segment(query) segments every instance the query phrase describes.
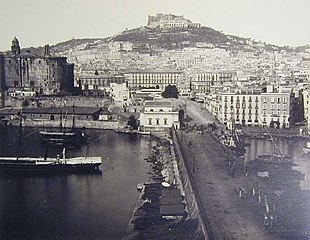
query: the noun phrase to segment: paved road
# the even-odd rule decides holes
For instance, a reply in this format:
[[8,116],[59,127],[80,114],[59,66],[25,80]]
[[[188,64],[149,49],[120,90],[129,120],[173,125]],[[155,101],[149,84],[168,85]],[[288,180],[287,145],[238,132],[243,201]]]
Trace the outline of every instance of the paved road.
[[186,104],[186,110],[188,115],[192,118],[193,118],[193,122],[197,124],[207,124],[210,122],[217,122],[213,116],[207,111],[204,109],[202,104],[194,101],[189,100],[185,100]]
[[[236,239],[244,240],[249,239],[262,240],[277,239],[273,235],[268,233],[263,229],[262,224],[263,220],[262,216],[252,214],[251,208],[258,207],[254,199],[240,199],[233,188],[246,185],[248,180],[244,175],[240,174],[240,176],[232,177],[228,175],[228,166],[225,160],[228,156],[223,149],[222,145],[220,144],[206,131],[202,134],[198,134],[196,130],[191,131],[178,131],[178,135],[182,148],[184,157],[188,167],[188,172],[190,173],[196,193],[201,201],[202,206],[200,210],[206,212],[213,237],[213,239]],[[193,119],[192,123],[201,124],[206,124],[214,119],[209,113],[202,109],[200,104],[191,101],[187,101],[187,114]]]

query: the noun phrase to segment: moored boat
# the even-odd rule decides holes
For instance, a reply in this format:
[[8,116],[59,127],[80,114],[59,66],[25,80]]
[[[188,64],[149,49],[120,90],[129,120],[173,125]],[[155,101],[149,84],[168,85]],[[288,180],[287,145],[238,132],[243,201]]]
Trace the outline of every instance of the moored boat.
[[15,156],[0,156],[0,170],[5,171],[68,171],[94,170],[97,170],[102,163],[102,157],[89,157],[87,153],[88,153],[88,146],[87,148],[87,152],[85,156],[79,157],[66,158],[66,149],[64,146],[61,159],[60,154],[53,158],[47,157],[47,152],[49,144],[46,145],[46,149],[44,157],[36,157],[22,156],[20,152],[20,146],[22,138],[22,113],[20,113],[20,121],[18,134],[17,149]]
[[40,132],[42,142],[55,145],[60,145],[73,148],[80,147],[83,145],[88,143],[88,135],[83,132],[81,128],[76,128],[75,124],[74,107],[73,105],[72,108],[72,124],[71,128],[67,128],[66,126],[67,112],[66,112],[64,117],[60,113],[60,129],[54,129],[38,131]]
[[56,158],[38,157],[0,157],[0,170],[5,171],[71,171],[92,170],[98,170],[100,165],[102,164],[102,157],[78,157],[66,158],[64,149],[62,158],[59,157],[59,154]]
[[61,145],[69,147],[77,147],[87,143],[88,139],[88,135],[83,132],[79,129],[74,129],[67,132],[59,131],[40,131],[41,139],[42,141],[50,144]]

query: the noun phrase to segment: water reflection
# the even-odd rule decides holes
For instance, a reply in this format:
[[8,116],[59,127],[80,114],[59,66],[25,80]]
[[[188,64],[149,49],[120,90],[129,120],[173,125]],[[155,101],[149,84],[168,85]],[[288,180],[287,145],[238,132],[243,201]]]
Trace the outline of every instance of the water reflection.
[[[32,174],[0,174],[0,239],[27,239],[31,240],[42,239],[121,239],[125,231],[130,217],[138,196],[136,189],[137,184],[148,180],[147,172],[150,164],[143,160],[152,152],[149,146],[151,139],[146,136],[140,136],[118,135],[111,131],[98,131],[90,130],[91,139],[99,139],[92,143],[89,149],[89,156],[102,156],[104,160],[98,172],[84,173]],[[0,129],[0,156],[16,155],[16,146],[17,132],[15,128],[6,130]],[[42,156],[45,147],[40,143],[38,133],[34,133],[23,142],[20,149],[23,156]],[[67,150],[68,157],[85,155],[87,149],[84,147],[76,150]],[[53,157],[62,152],[60,147],[53,147],[49,149],[48,155]],[[25,135],[29,134],[34,129],[25,129]]]

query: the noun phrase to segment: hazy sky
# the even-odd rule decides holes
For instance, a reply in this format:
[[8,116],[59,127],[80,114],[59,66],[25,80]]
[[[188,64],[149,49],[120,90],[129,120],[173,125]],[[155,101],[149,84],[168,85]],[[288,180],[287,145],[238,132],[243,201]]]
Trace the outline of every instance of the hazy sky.
[[294,46],[310,44],[310,0],[47,0],[0,0],[0,14],[1,18],[0,25],[0,50],[9,50],[14,35],[19,39],[21,47],[40,46],[47,44],[53,45],[59,42],[74,38],[108,37],[129,28],[134,28],[147,24],[147,15],[154,15],[160,12],[181,15],[190,20],[226,33],[244,37],[252,38],[273,44]]

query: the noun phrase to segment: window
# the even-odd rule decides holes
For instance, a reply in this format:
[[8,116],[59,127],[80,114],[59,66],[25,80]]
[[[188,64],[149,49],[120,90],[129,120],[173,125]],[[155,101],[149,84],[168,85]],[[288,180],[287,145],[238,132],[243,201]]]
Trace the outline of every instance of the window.
[[169,124],[167,123],[168,119],[166,118],[164,118],[164,125],[165,125]]
[[148,121],[148,125],[152,125],[152,118],[149,118]]
[[280,103],[281,99],[280,101],[280,97],[277,98],[277,103]]
[[163,112],[163,109],[158,110],[161,112]]
[[263,97],[263,102],[266,103],[267,102],[267,98],[265,97]]
[[156,118],[156,125],[159,125],[159,120],[160,122],[159,118]]
[[287,98],[285,96],[283,99],[283,103],[287,103]]
[[287,109],[287,105],[285,104],[283,104],[283,110],[286,110]]
[[153,112],[155,110],[151,109],[150,108],[150,112]]
[[266,110],[267,108],[267,104],[263,104],[263,109]]
[[271,97],[271,103],[274,103],[274,97]]

